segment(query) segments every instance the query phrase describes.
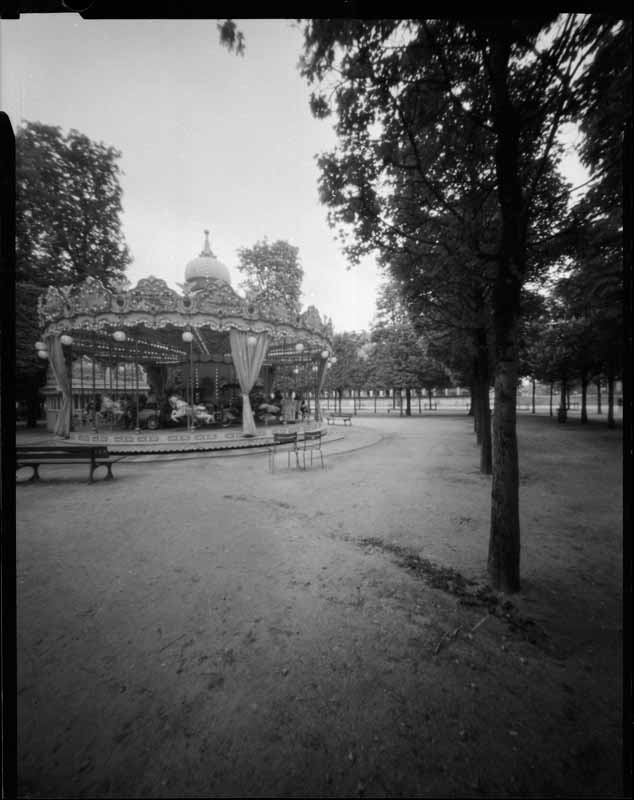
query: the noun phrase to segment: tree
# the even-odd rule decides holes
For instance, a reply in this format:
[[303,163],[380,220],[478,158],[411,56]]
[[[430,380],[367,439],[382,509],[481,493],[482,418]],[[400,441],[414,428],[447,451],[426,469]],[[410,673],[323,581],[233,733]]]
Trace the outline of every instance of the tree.
[[370,358],[370,365],[375,383],[390,389],[405,390],[406,403],[405,414],[411,417],[411,390],[425,388],[431,401],[431,393],[434,388],[443,388],[449,385],[449,376],[438,360],[433,358],[429,352],[429,344],[418,333],[405,305],[395,281],[391,280],[386,282],[380,289],[377,301],[377,317],[372,329],[371,336],[374,346]]
[[[469,164],[490,188],[497,205],[491,245],[481,254],[491,267],[489,279],[495,354],[495,402],[491,512],[488,569],[493,587],[507,591],[518,591],[520,543],[516,399],[518,375],[518,340],[522,287],[531,272],[527,244],[534,231],[536,200],[556,159],[556,138],[560,125],[576,112],[575,81],[610,25],[589,26],[587,18],[552,15],[529,19],[375,20],[310,20],[305,29],[305,52],[301,71],[311,81],[322,81],[334,71],[338,77],[329,99],[323,92],[312,97],[312,109],[319,116],[326,116],[335,106],[340,149],[320,162],[326,185],[322,197],[335,210],[360,248],[383,246],[375,237],[378,219],[385,231],[395,222],[389,200],[399,187],[394,168],[412,175],[406,186],[415,186],[419,217],[417,240],[451,248],[451,238],[442,229],[443,218],[460,217],[460,185]],[[393,243],[402,246],[410,241],[411,231],[394,231]],[[473,148],[473,132],[477,130],[480,146]]]
[[336,361],[329,366],[323,389],[335,392],[339,400],[339,411],[341,411],[341,404],[343,392],[350,389],[359,389],[367,380],[369,369],[363,348],[367,344],[368,338],[365,332],[353,332],[336,333],[333,338],[333,351]]
[[[581,129],[583,136],[581,157],[595,179],[590,189],[572,210],[573,254],[575,268],[565,289],[570,295],[576,314],[585,318],[593,334],[592,348],[597,352],[608,383],[608,427],[614,427],[614,381],[631,358],[631,331],[624,326],[624,305],[631,304],[631,215],[625,207],[628,197],[631,204],[632,43],[632,19],[616,20],[597,15],[590,20],[595,27],[608,26],[607,32],[583,78],[581,86]],[[624,291],[627,284],[630,292]]]
[[39,297],[47,286],[77,283],[90,275],[109,285],[124,279],[124,272],[131,259],[121,231],[122,192],[119,180],[118,151],[101,143],[96,143],[74,129],[64,136],[60,128],[28,121],[16,133],[16,397],[28,405],[28,424],[36,425],[39,406],[39,390],[46,377],[46,364],[36,358],[34,344],[40,337],[35,314]]
[[263,306],[280,304],[294,314],[299,314],[301,307],[302,282],[304,273],[298,259],[299,249],[283,240],[278,240],[270,244],[266,238],[250,248],[243,248],[238,251],[240,262],[237,268],[246,276],[240,285],[245,291],[248,298],[253,302]]
[[107,284],[122,277],[131,260],[121,229],[122,189],[119,182],[120,170],[118,163],[121,153],[112,147],[97,143],[74,129],[64,136],[60,128],[36,122],[26,122],[16,133],[16,278],[42,287],[80,282],[90,275]]

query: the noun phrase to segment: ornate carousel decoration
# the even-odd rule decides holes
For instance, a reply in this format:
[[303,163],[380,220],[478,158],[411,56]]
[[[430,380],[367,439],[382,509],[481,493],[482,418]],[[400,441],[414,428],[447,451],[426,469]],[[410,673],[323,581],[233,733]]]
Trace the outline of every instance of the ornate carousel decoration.
[[[88,418],[94,432],[109,425],[111,429],[124,423],[138,433],[143,427],[152,430],[182,425],[189,431],[204,426],[241,424],[243,437],[255,436],[257,422],[282,416],[283,396],[273,391],[282,376],[304,375],[304,386],[314,398],[314,419],[321,421],[319,396],[332,355],[332,324],[323,320],[314,305],[297,315],[281,304],[258,302],[239,296],[231,286],[229,270],[212,252],[207,232],[202,252],[186,265],[182,295],[170,288],[164,280],[150,275],[128,289],[108,288],[92,276],[76,286],[50,286],[37,306],[43,341],[35,343],[41,358],[47,358],[62,398],[54,432],[67,438]],[[96,371],[104,376],[97,394]],[[79,399],[72,383],[82,385]],[[88,377],[82,374],[87,363]],[[148,387],[142,395],[139,386]]]

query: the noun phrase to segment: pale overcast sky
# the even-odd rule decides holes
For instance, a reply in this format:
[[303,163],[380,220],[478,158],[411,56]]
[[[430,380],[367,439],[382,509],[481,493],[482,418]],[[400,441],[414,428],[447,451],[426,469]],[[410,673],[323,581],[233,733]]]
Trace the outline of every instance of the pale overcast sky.
[[240,20],[246,40],[245,57],[233,55],[220,45],[215,20],[114,20],[86,21],[73,14],[25,14],[18,20],[2,20],[0,28],[2,109],[8,113],[15,131],[21,118],[77,130],[122,152],[123,230],[134,260],[127,274],[133,282],[152,273],[174,286],[183,280],[186,263],[203,249],[203,229],[210,228],[212,250],[230,269],[234,289],[239,283],[237,248],[249,247],[266,236],[272,241],[284,238],[297,247],[305,273],[303,305],[313,304],[333,321],[336,331],[367,329],[373,316],[379,273],[372,259],[350,270],[326,221],[326,208],[319,203],[317,187],[318,170],[313,156],[333,146],[332,123],[315,120],[308,109],[309,88],[296,69],[302,46],[301,31],[289,20]]
[[[151,274],[164,279],[174,288],[183,278],[186,263],[203,249],[203,229],[210,228],[212,250],[230,269],[234,288],[239,284],[237,248],[249,247],[262,238],[285,239],[298,247],[305,274],[303,304],[313,304],[333,321],[335,331],[368,329],[374,314],[376,289],[382,278],[371,258],[350,270],[326,221],[326,208],[318,202],[316,155],[331,148],[335,141],[331,122],[313,119],[308,106],[309,88],[296,69],[303,43],[300,28],[289,20],[239,20],[247,44],[244,58],[233,55],[220,45],[215,20],[83,20],[76,14],[23,14],[20,19],[0,21],[0,99],[16,130],[22,119],[75,129],[122,152],[123,230],[134,260],[127,274],[133,283]],[[571,181],[580,183],[585,175],[571,155]]]

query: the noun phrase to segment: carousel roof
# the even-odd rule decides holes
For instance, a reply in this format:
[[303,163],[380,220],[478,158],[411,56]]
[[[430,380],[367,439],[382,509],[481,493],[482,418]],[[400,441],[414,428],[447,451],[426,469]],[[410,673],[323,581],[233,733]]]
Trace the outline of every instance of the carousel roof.
[[229,284],[231,283],[229,270],[215,255],[211,249],[209,241],[209,230],[204,230],[205,240],[203,249],[199,256],[188,262],[185,272],[185,280],[190,286],[196,285],[201,281],[211,278],[223,281]]
[[[314,305],[297,315],[280,303],[254,303],[239,296],[224,277],[198,274],[193,267],[184,294],[177,293],[163,280],[152,276],[139,280],[135,287],[125,290],[111,289],[91,276],[78,285],[49,287],[38,303],[38,314],[44,337],[67,334],[73,337],[73,347],[96,358],[110,359],[115,358],[158,363],[179,363],[189,357],[189,346],[183,342],[182,335],[186,329],[195,334],[191,345],[198,357],[207,360],[222,359],[229,352],[228,335],[231,330],[254,334],[267,333],[271,339],[266,360],[284,361],[313,359],[325,350],[332,352],[332,324],[322,320]],[[123,341],[116,341],[113,335],[117,330],[124,333]],[[204,254],[190,263],[213,260]]]

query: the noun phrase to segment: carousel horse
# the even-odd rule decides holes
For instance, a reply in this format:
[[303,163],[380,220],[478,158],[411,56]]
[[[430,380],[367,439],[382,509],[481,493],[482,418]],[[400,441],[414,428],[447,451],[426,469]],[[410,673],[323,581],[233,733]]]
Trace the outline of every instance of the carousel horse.
[[271,422],[275,422],[279,421],[280,410],[279,406],[268,403],[263,403],[258,406],[259,416],[267,427]]
[[204,405],[199,404],[192,407],[180,397],[174,395],[169,398],[169,402],[172,408],[170,419],[174,422],[180,423],[184,419],[190,418],[193,423],[200,421],[206,424],[214,423],[214,415],[210,414]]
[[125,413],[125,409],[120,401],[115,401],[108,395],[103,395],[99,411],[99,415],[105,424],[119,424]]

